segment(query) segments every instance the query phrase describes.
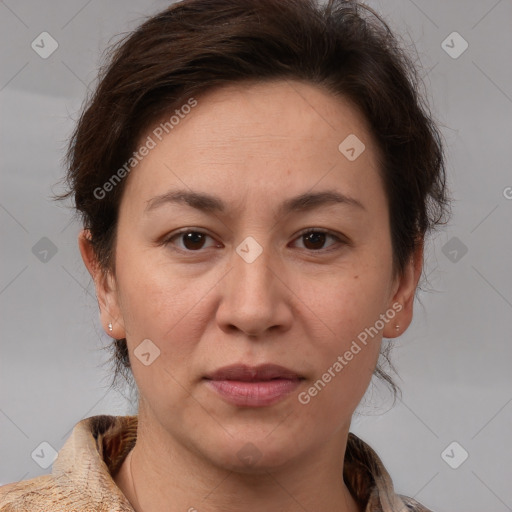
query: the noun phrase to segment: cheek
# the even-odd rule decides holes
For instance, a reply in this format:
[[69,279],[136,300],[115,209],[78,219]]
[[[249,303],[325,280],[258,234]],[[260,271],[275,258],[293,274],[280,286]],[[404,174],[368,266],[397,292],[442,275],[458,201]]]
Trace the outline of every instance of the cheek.
[[382,311],[382,302],[375,299],[379,291],[373,288],[373,296],[363,284],[353,279],[353,284],[338,282],[339,286],[324,295],[322,310],[323,334],[319,331],[310,343],[304,344],[301,351],[301,359],[313,362],[314,369],[307,385],[297,397],[301,413],[312,418],[317,425],[343,425],[354,411],[362,398],[370,382],[377,363],[381,345],[381,334],[369,333],[369,327],[374,326]]
[[[312,396],[323,395],[319,403],[326,401],[338,403],[344,400],[358,402],[368,385],[378,359],[381,342],[382,321],[380,315],[385,313],[387,305],[387,292],[389,284],[384,270],[376,266],[362,266],[350,272],[335,272],[327,278],[315,282],[315,285],[303,290],[302,296],[305,304],[299,316],[305,315],[310,319],[309,326],[316,326],[307,336],[311,341],[303,345],[301,357],[305,360],[314,361],[314,381],[321,379],[317,387],[321,393],[312,389]],[[323,391],[323,385],[330,390]]]
[[[128,265],[126,261],[119,265],[119,279],[123,284],[121,298],[121,310],[125,324],[132,371],[141,396],[154,412],[165,410],[166,418],[181,417],[183,405],[190,401],[190,372],[194,362],[193,358],[205,328],[204,324],[208,317],[204,310],[206,302],[200,300],[212,286],[208,280],[193,283],[170,268],[152,264],[149,258],[144,258],[139,266],[132,258],[132,265]],[[146,365],[139,357],[142,352],[138,347],[142,347],[141,342],[148,339],[157,347],[156,356],[153,361],[153,348],[143,351],[150,353],[150,364]],[[195,410],[193,401],[190,406]]]
[[390,282],[388,268],[383,266],[378,262],[365,262],[361,257],[357,262],[340,269],[335,268],[319,278],[306,282],[296,290],[298,295],[306,303],[310,310],[309,316],[317,319],[330,339],[337,338],[340,342],[355,338],[362,331],[366,328],[374,325],[387,306],[389,298]]
[[[195,345],[194,341],[205,326],[200,323],[205,321],[205,315],[197,314],[204,309],[202,300],[215,283],[214,276],[192,280],[161,258],[160,249],[152,248],[146,252],[130,249],[128,241],[120,252],[117,262],[117,275],[120,283],[119,302],[124,321],[130,354],[143,339],[150,339],[159,347],[162,357],[172,351],[172,362],[185,358]],[[141,243],[133,241],[131,247]]]

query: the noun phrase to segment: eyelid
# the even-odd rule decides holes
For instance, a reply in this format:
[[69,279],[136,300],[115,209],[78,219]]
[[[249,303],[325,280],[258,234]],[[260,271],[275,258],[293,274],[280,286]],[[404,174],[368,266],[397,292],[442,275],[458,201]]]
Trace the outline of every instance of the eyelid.
[[[350,245],[350,241],[343,235],[339,233],[323,228],[312,228],[305,228],[296,234],[293,241],[295,241],[305,234],[314,233],[320,233],[332,237],[339,244],[346,245]],[[198,233],[205,235],[213,240],[216,238],[200,228],[188,227],[179,230],[166,237],[162,240],[161,244],[165,246],[171,245],[171,241],[183,234],[191,232]],[[302,249],[313,254],[321,254],[333,249],[325,249],[314,250]],[[200,253],[202,249],[195,251],[183,249],[175,247],[176,250],[187,253]]]
[[[302,236],[306,234],[313,233],[319,233],[324,234],[331,237],[335,239],[338,244],[347,245],[351,245],[347,238],[343,235],[339,233],[323,228],[306,228],[302,230],[295,236],[294,241],[298,239]],[[310,253],[315,254],[321,254],[329,251],[334,249],[326,248],[327,249],[314,250],[310,250],[304,249]]]
[[[192,227],[187,227],[179,230],[170,234],[169,236],[165,236],[161,241],[161,245],[166,246],[172,245],[171,243],[173,239],[177,238],[182,234],[191,232],[198,233],[205,235],[215,241],[215,238],[211,235],[205,231],[201,229]],[[178,251],[189,253],[198,253],[202,250],[193,251],[179,248],[180,247],[173,247]]]

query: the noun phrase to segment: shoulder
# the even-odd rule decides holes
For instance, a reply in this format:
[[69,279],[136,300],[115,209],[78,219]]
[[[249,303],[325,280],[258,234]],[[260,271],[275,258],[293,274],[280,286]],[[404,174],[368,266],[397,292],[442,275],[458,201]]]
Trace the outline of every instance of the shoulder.
[[84,419],[75,425],[71,435],[59,452],[53,465],[51,474],[0,486],[0,512],[92,512],[133,512],[133,508],[112,479],[110,471],[116,469],[133,442],[136,431],[137,422],[135,417],[94,416]]
[[0,487],[0,512],[89,512],[93,511],[100,512],[134,512],[128,503],[123,503],[102,493],[92,485],[87,494],[73,482],[65,477],[55,477],[51,475],[45,475],[31,479],[5,485]]
[[55,486],[51,475],[44,475],[31,479],[7,484],[0,487],[0,512],[15,512],[29,510],[33,511],[44,510],[40,507],[44,507],[50,511],[51,500],[54,495]]

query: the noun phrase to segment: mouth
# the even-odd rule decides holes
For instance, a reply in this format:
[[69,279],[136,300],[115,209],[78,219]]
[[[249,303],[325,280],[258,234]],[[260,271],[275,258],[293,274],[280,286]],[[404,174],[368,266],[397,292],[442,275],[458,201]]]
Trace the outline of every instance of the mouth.
[[233,365],[222,368],[205,377],[206,383],[213,391],[230,404],[242,407],[258,407],[269,406],[282,400],[297,388],[304,378],[296,372],[282,366],[271,364],[264,364],[254,367],[243,365]]

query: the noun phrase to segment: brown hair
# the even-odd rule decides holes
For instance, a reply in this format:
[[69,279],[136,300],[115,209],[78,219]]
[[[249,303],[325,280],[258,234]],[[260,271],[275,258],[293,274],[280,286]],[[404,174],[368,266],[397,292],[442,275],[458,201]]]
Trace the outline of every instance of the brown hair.
[[[320,86],[352,103],[366,119],[383,157],[381,171],[389,206],[394,270],[401,273],[418,244],[422,244],[425,234],[437,224],[442,223],[449,206],[446,190],[444,161],[440,134],[419,91],[421,83],[414,65],[386,24],[373,10],[355,1],[331,0],[324,6],[313,0],[184,0],[151,17],[136,30],[112,47],[107,63],[99,75],[99,84],[83,110],[71,139],[67,155],[68,171],[66,178],[69,192],[55,197],[62,199],[72,196],[85,228],[90,230],[91,242],[102,269],[115,273],[115,243],[118,209],[126,180],[122,180],[101,200],[95,193],[132,157],[138,142],[149,125],[201,93],[234,82],[296,79]],[[115,382],[120,373],[132,380],[126,339],[114,340]],[[396,397],[397,387],[379,364],[375,373],[390,385]],[[383,355],[392,368],[389,358],[390,345],[386,343]]]

